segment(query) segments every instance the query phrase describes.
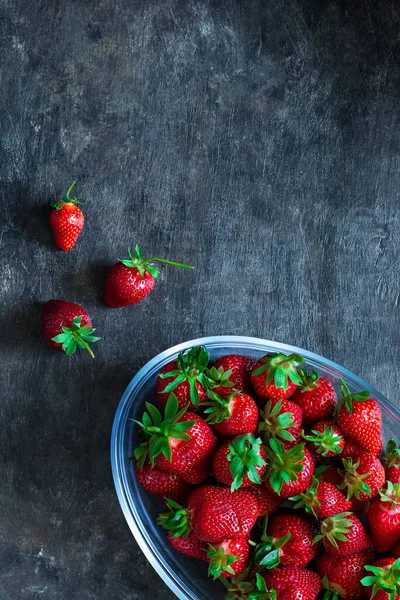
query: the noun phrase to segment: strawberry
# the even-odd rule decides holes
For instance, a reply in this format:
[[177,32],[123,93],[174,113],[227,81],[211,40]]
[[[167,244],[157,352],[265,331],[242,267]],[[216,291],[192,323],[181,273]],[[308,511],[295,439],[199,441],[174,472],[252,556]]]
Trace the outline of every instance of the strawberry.
[[255,438],[253,434],[247,434],[236,438],[230,442],[224,443],[217,451],[214,457],[213,464],[213,470],[215,478],[220,482],[230,486],[232,491],[244,487],[248,487],[254,484],[261,484],[261,478],[265,472],[266,468],[266,453],[261,444],[261,439]]
[[175,538],[172,533],[169,533],[169,541],[172,547],[177,551],[185,555],[190,557],[195,558],[206,561],[208,560],[206,550],[203,543],[199,540],[192,530],[187,537],[180,536]]
[[278,600],[316,600],[321,588],[321,580],[318,574],[312,571],[295,567],[282,567],[267,571],[261,572],[267,587],[276,590]]
[[370,548],[372,543],[360,520],[352,512],[343,512],[326,518],[321,522],[320,533],[314,539],[314,544],[321,540],[324,544],[326,551],[336,556],[347,556]]
[[372,454],[364,453],[359,456],[356,462],[351,458],[343,458],[343,463],[344,469],[340,471],[343,481],[338,487],[345,492],[347,496],[348,501],[354,496],[361,502],[373,499],[382,488],[385,482],[385,471],[383,466],[379,459]]
[[342,397],[339,404],[338,419],[338,424],[345,435],[351,437],[353,441],[363,447],[365,451],[373,454],[379,456],[382,449],[382,423],[381,410],[379,404],[375,399],[371,398],[368,392],[364,391],[355,393],[351,392],[345,382],[341,379],[341,387]]
[[299,515],[291,513],[282,513],[272,517],[268,524],[265,518],[264,530],[260,541],[256,546],[254,552],[254,561],[257,566],[271,569],[281,566],[285,566],[306,567],[310,561],[314,559],[318,551],[318,546],[312,544],[314,536],[314,532],[312,519],[306,515]]
[[95,357],[90,347],[90,343],[98,342],[101,338],[94,336],[95,329],[92,328],[92,322],[88,311],[78,304],[61,300],[56,300],[52,299],[45,303],[42,308],[41,315],[41,327],[45,338],[49,345],[58,350],[63,350],[68,356],[76,352],[77,348],[81,348],[87,350],[92,358]]
[[238,575],[246,569],[249,561],[250,549],[249,542],[245,539],[236,539],[234,540],[225,540],[214,545],[209,544],[209,549],[207,553],[209,564],[208,575],[216,579],[220,577],[229,577]]
[[299,439],[300,429],[302,421],[302,409],[289,400],[281,400],[269,400],[266,404],[265,409],[260,414],[260,422],[258,426],[258,431],[262,434],[264,442],[267,444],[272,437],[287,442],[293,442]]
[[390,547],[400,541],[400,484],[392,484],[389,480],[385,489],[380,492],[380,496],[374,499],[371,503],[368,512],[368,521],[371,534],[376,550],[381,553],[388,551]]
[[319,462],[322,461],[326,458],[336,456],[342,452],[345,442],[342,432],[338,426],[333,421],[323,420],[315,423],[307,435],[302,435],[307,442],[307,446],[314,460]]
[[140,469],[137,464],[135,468],[136,477],[144,489],[149,492],[158,496],[167,497],[178,502],[186,500],[191,490],[191,486],[183,479],[179,475],[171,473],[165,473],[156,467],[152,467],[147,461]]
[[249,492],[242,490],[231,492],[229,488],[211,485],[196,488],[189,497],[188,504],[192,526],[199,539],[213,543],[217,543],[227,539],[248,539],[251,530],[254,525],[258,515],[258,504],[256,498]]
[[292,397],[292,401],[299,405],[303,411],[303,422],[308,425],[315,423],[321,420],[331,420],[335,414],[336,404],[336,393],[332,383],[321,377],[314,369],[309,373],[303,369],[299,369],[298,373],[301,380],[298,388]]
[[304,358],[297,354],[286,355],[282,353],[272,353],[261,358],[257,361],[251,374],[251,381],[254,389],[257,395],[260,399],[286,399],[292,395],[301,383],[300,377],[296,369],[296,367],[304,362]]
[[206,373],[209,381],[209,385],[216,395],[222,398],[231,394],[234,389],[241,392],[249,393],[250,389],[250,373],[254,366],[255,361],[246,356],[236,355],[227,355],[217,359],[212,367]]
[[219,398],[209,390],[209,395],[211,399],[202,404],[207,407],[204,414],[207,414],[207,422],[213,425],[214,430],[222,437],[226,439],[230,439],[249,433],[254,434],[257,428],[258,420],[258,407],[254,400],[246,394],[234,392],[229,396],[225,398]]
[[342,598],[357,597],[362,595],[364,591],[360,581],[364,568],[372,558],[372,553],[367,551],[363,551],[358,553],[346,556],[335,556],[325,552],[318,557],[316,563],[316,569],[322,579],[322,583],[323,589],[331,593],[329,594],[325,593],[324,598],[331,600],[338,598]]
[[74,246],[84,225],[84,215],[77,205],[80,204],[79,199],[70,197],[70,193],[76,182],[73,182],[67,191],[65,199],[51,204],[53,209],[50,214],[50,225],[54,234],[55,243],[59,249],[66,251],[71,250]]
[[343,449],[341,455],[336,456],[340,460],[344,458],[349,458],[358,459],[360,455],[366,452],[364,448],[348,437],[346,437]]
[[105,301],[108,306],[112,308],[119,308],[134,304],[142,300],[149,295],[155,284],[155,280],[161,275],[154,265],[155,262],[163,263],[192,270],[192,266],[164,259],[156,258],[144,259],[140,248],[137,244],[135,247],[136,257],[128,250],[129,259],[120,259],[115,265],[110,268],[106,281],[105,288]]
[[170,498],[166,498],[166,511],[160,514],[156,522],[166,529],[168,533],[169,540],[174,549],[181,553],[191,557],[207,560],[207,556],[206,549],[203,544],[197,537],[192,528],[187,518],[187,512],[185,508]]
[[377,600],[400,600],[400,559],[388,558],[382,558],[369,565],[365,566],[365,570],[370,572],[374,575],[368,575],[361,580],[361,584],[367,587],[369,598]]
[[259,508],[258,517],[264,517],[274,513],[276,513],[282,502],[282,499],[271,489],[264,484],[260,485],[253,485],[245,489],[253,494],[256,498],[258,502]]
[[337,486],[338,484],[342,482],[342,478],[336,465],[332,464],[330,465],[320,465],[315,468],[314,474],[320,482],[330,483]]
[[255,577],[251,576],[248,568],[239,575],[233,577],[229,580],[222,578],[221,580],[227,589],[228,592],[224,600],[277,600],[277,595],[275,590],[268,590],[264,578],[259,573],[255,573]]
[[178,356],[176,361],[169,362],[160,370],[157,381],[157,393],[161,406],[164,407],[170,393],[174,392],[178,400],[179,409],[192,403],[195,407],[208,398],[205,389],[206,381],[205,383],[204,373],[207,367],[209,359],[209,354],[206,346],[198,346],[192,348],[185,353],[181,352]]
[[400,558],[400,542],[398,543],[390,549],[389,553],[391,557],[396,558]]
[[270,439],[270,448],[266,449],[269,460],[267,468],[268,485],[282,498],[286,498],[303,492],[309,487],[312,477],[314,469],[314,464],[310,454],[303,444],[299,444],[286,451],[282,443],[277,440]]
[[321,519],[352,510],[352,505],[338,489],[335,485],[324,481],[320,482],[316,477],[313,477],[311,485],[306,491],[298,495],[289,499],[296,502],[294,509],[303,508],[318,518]]
[[164,472],[178,474],[186,481],[193,484],[199,484],[207,477],[210,471],[212,456],[218,444],[217,440],[209,425],[195,412],[186,411],[186,407],[178,411],[178,402],[174,394],[171,394],[167,402],[163,416],[155,406],[146,402],[147,411],[143,413],[142,421],[134,421],[142,428],[143,442],[135,449],[134,453],[139,469],[143,466],[148,459],[153,467],[155,465]]
[[386,481],[390,481],[394,484],[396,483],[400,483],[400,447],[392,437],[388,442],[386,448],[385,453],[382,459],[385,469]]

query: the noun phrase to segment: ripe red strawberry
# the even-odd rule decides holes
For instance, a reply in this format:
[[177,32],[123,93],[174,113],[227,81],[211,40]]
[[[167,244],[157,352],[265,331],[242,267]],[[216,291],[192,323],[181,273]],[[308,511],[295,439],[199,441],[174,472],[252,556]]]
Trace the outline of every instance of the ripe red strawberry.
[[311,486],[306,491],[299,495],[290,498],[291,501],[297,502],[293,508],[303,508],[308,512],[314,514],[317,518],[321,519],[352,510],[352,505],[338,489],[335,485],[324,481],[320,482],[316,477],[313,477]]
[[379,456],[382,449],[382,423],[381,410],[379,404],[375,399],[371,398],[368,392],[364,391],[355,393],[351,392],[345,382],[341,380],[342,397],[339,404],[338,423],[344,434],[351,437],[353,441],[363,447],[365,451],[373,454]]
[[301,380],[298,388],[292,397],[292,401],[299,405],[303,411],[303,423],[309,425],[321,420],[332,420],[335,413],[336,405],[336,393],[334,387],[328,380],[323,378],[315,371],[308,372],[300,368],[298,372]]
[[257,395],[260,399],[286,399],[292,395],[301,383],[300,377],[297,371],[296,367],[304,362],[304,358],[297,354],[286,355],[282,353],[273,353],[260,358],[256,363],[251,375],[251,381],[254,389]]
[[185,353],[181,352],[178,356],[176,361],[169,362],[160,370],[156,385],[157,389],[157,393],[161,406],[164,407],[170,393],[174,392],[178,400],[179,409],[190,404],[196,407],[207,399],[207,395],[205,389],[205,384],[204,373],[207,367],[209,359],[209,354],[206,346],[198,346],[192,348]]
[[314,539],[314,543],[322,540],[324,544],[326,551],[336,556],[347,556],[370,548],[372,543],[360,520],[352,512],[343,512],[324,519],[321,523],[320,532]]
[[320,482],[330,483],[336,486],[342,482],[342,478],[340,474],[337,466],[333,464],[329,465],[320,465],[315,468],[314,474]]
[[267,455],[261,444],[261,439],[255,438],[253,434],[247,434],[236,438],[230,442],[224,443],[217,451],[214,457],[213,464],[213,472],[216,479],[220,482],[231,487],[231,492],[242,487],[248,487],[254,484],[261,484],[261,478],[265,472]]
[[216,395],[223,398],[231,394],[234,389],[241,392],[249,393],[251,389],[250,382],[250,373],[254,366],[255,361],[248,357],[239,355],[227,355],[217,359],[212,367],[206,373],[209,381],[209,385]]
[[365,570],[373,574],[365,577],[361,580],[362,585],[367,586],[368,598],[378,600],[400,600],[400,559],[388,558],[381,558],[370,565],[365,566]]
[[314,464],[310,454],[303,444],[299,444],[286,451],[281,441],[270,439],[270,448],[266,449],[269,460],[267,467],[268,484],[272,489],[276,493],[282,498],[287,498],[303,492],[309,487],[312,477],[314,469]]
[[358,553],[346,556],[335,556],[325,552],[318,557],[316,563],[316,569],[322,579],[322,583],[323,589],[332,593],[329,597],[326,593],[326,598],[345,598],[362,596],[364,591],[360,580],[363,574],[365,566],[372,560],[373,556],[371,552],[367,551],[363,551]]
[[260,485],[253,485],[246,489],[252,493],[256,498],[258,502],[259,508],[258,517],[264,517],[268,515],[273,514],[277,511],[281,504],[282,500],[275,492],[264,484]]
[[280,566],[285,566],[306,567],[315,557],[318,551],[318,545],[313,544],[314,532],[312,519],[306,515],[301,515],[290,513],[281,513],[272,517],[268,523],[266,518],[264,529],[260,542],[256,545],[253,556],[255,564],[259,567],[264,567],[268,569],[272,569]]
[[58,350],[63,350],[68,356],[76,352],[77,348],[86,349],[93,358],[94,356],[89,344],[99,341],[101,338],[94,336],[95,329],[92,328],[92,322],[88,311],[78,304],[61,300],[50,300],[43,305],[41,313],[41,327],[45,338],[49,345]]
[[262,435],[264,443],[268,443],[271,438],[278,439],[287,442],[294,442],[298,440],[300,436],[300,430],[302,422],[302,409],[289,400],[269,400],[266,404],[265,409],[260,414],[260,422],[258,426],[258,430]]
[[246,394],[233,392],[231,396],[221,399],[211,392],[208,392],[212,399],[202,404],[208,408],[204,411],[207,415],[207,422],[213,425],[214,430],[223,438],[230,439],[249,433],[255,434],[258,422],[258,407],[254,400]]
[[204,543],[199,540],[192,530],[187,537],[182,536],[176,537],[171,533],[169,533],[169,539],[170,543],[175,550],[189,557],[196,558],[201,560],[208,561],[206,549],[204,546]]
[[136,257],[128,250],[129,259],[119,259],[119,262],[110,268],[106,281],[105,288],[105,301],[108,306],[112,308],[119,308],[137,303],[145,298],[151,292],[160,273],[153,264],[156,262],[163,263],[188,269],[194,268],[189,265],[174,262],[166,259],[154,258],[144,259],[142,255],[140,247],[135,245]]
[[282,567],[267,571],[262,571],[261,573],[268,588],[276,590],[278,600],[316,600],[321,588],[321,580],[318,574],[312,571],[295,567]]
[[147,461],[140,469],[137,464],[135,470],[137,478],[144,489],[153,494],[164,497],[167,497],[178,502],[182,502],[186,500],[192,488],[186,481],[177,474],[169,473],[165,473],[156,467],[152,467]]
[[225,600],[277,600],[276,590],[267,590],[264,578],[258,573],[252,574],[252,569],[247,569],[240,574],[229,579],[220,579],[227,589],[228,593],[225,597]]
[[342,453],[345,442],[341,429],[332,421],[324,420],[315,423],[307,435],[302,436],[307,440],[307,446],[314,460],[315,461],[320,462],[327,458],[336,456]]
[[209,544],[209,549],[207,553],[209,564],[208,575],[216,579],[220,577],[229,577],[238,575],[244,571],[248,566],[250,551],[248,540],[244,539],[236,539],[234,540],[225,540],[213,545]]
[[400,484],[393,484],[387,481],[387,487],[380,492],[380,497],[375,498],[371,503],[368,512],[368,521],[371,534],[376,550],[381,553],[388,551],[390,547],[400,541]]
[[208,561],[206,550],[203,544],[197,537],[193,530],[187,517],[187,510],[182,506],[170,498],[166,500],[166,511],[160,514],[156,522],[167,530],[170,543],[177,551],[188,556]]
[[346,436],[342,454],[337,457],[341,462],[341,458],[352,458],[357,460],[361,454],[366,453],[365,449],[350,438]]
[[388,442],[386,448],[385,453],[382,459],[385,469],[386,481],[390,481],[394,484],[396,483],[400,483],[400,446],[398,446],[395,440],[392,437]]
[[248,539],[251,530],[254,525],[258,515],[258,504],[256,498],[249,492],[242,490],[231,492],[229,488],[211,485],[196,488],[189,497],[188,504],[192,526],[197,536],[202,540],[212,543],[217,543],[227,539]]
[[380,460],[370,453],[362,453],[356,461],[351,458],[344,458],[343,463],[344,469],[339,472],[343,478],[343,482],[338,487],[343,490],[349,501],[353,496],[362,502],[372,500],[382,488],[385,482],[385,470]]
[[155,465],[164,472],[177,474],[190,483],[199,485],[209,474],[213,455],[218,444],[217,440],[210,427],[197,413],[187,411],[185,407],[178,411],[178,402],[175,396],[171,394],[165,408],[163,417],[156,407],[146,402],[147,411],[143,413],[142,421],[134,421],[142,428],[143,441],[133,452],[140,469],[148,459],[153,467]]
[[58,248],[65,251],[71,250],[74,246],[84,225],[84,215],[77,205],[81,202],[76,198],[70,198],[70,193],[75,184],[74,181],[67,191],[65,199],[51,204],[53,209],[50,214],[50,225],[53,231],[55,242]]

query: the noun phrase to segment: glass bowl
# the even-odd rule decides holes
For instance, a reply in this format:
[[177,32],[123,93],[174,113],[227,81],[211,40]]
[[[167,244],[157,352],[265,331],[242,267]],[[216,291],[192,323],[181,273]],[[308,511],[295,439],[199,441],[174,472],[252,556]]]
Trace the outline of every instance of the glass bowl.
[[225,354],[242,354],[256,359],[270,352],[300,353],[308,366],[316,368],[321,375],[331,381],[338,391],[339,378],[343,378],[350,388],[355,391],[365,389],[381,403],[384,441],[398,433],[400,422],[400,411],[376,390],[360,378],[333,362],[306,350],[280,343],[254,338],[238,336],[216,336],[192,340],[173,347],[159,354],[145,365],[130,382],[119,404],[113,426],[111,445],[111,458],[114,481],[119,500],[126,519],[138,544],[156,571],[180,600],[223,600],[226,592],[222,584],[207,577],[207,565],[201,561],[189,558],[174,551],[169,544],[166,531],[156,524],[156,518],[163,508],[163,500],[146,492],[136,480],[133,464],[128,464],[127,460],[139,442],[138,428],[130,419],[141,419],[145,401],[156,401],[155,386],[158,372],[166,363],[176,358],[178,353],[198,345],[204,345],[209,349],[211,361]]

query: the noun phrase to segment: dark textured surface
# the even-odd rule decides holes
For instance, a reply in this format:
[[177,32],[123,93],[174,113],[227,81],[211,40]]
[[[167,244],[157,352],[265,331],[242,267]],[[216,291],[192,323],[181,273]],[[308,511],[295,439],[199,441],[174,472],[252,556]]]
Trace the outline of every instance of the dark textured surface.
[[[6,600],[44,598],[53,600],[166,599],[172,597],[137,548],[119,508],[110,474],[109,441],[113,415],[123,390],[137,369],[155,354],[173,344],[204,334],[247,334],[297,344],[336,360],[370,381],[393,401],[398,401],[399,363],[399,260],[400,244],[399,37],[400,11],[396,1],[339,2],[310,0],[198,1],[78,0],[0,0],[2,82],[0,90],[1,128],[1,327],[2,349],[1,372],[0,597]],[[106,268],[137,241],[150,253],[195,263],[196,273],[167,269],[150,297],[135,307],[113,311],[101,303]],[[45,346],[38,327],[38,306],[52,296],[84,303],[104,341],[97,344],[95,361],[83,354],[69,359]],[[85,201],[86,226],[75,251],[59,253],[52,244],[46,203],[60,196],[74,178]]]

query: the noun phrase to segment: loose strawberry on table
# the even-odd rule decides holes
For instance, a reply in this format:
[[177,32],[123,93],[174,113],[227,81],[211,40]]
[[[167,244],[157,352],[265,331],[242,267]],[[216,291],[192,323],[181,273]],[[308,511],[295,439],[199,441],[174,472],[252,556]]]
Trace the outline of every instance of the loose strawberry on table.
[[327,552],[336,556],[344,556],[370,549],[372,545],[371,540],[360,520],[352,512],[343,512],[324,519],[320,525],[320,533],[314,539],[314,544],[322,540]]
[[299,369],[298,373],[301,381],[298,388],[292,397],[292,401],[299,405],[303,411],[303,423],[309,425],[321,420],[331,420],[335,414],[336,404],[336,392],[331,382],[321,377],[315,370],[308,372],[304,369]]
[[216,395],[222,398],[232,393],[234,388],[236,391],[248,393],[251,389],[250,380],[250,373],[254,366],[255,361],[246,356],[236,355],[227,355],[217,359],[212,367],[206,373],[211,388]]
[[193,270],[193,267],[189,265],[159,258],[143,258],[140,247],[136,244],[135,248],[136,256],[133,256],[130,250],[128,250],[129,259],[120,259],[115,265],[110,268],[106,281],[105,288],[105,301],[108,306],[112,308],[119,308],[134,304],[142,300],[150,294],[160,273],[154,265],[156,262]]
[[343,469],[339,471],[343,479],[342,483],[337,487],[345,493],[348,500],[354,497],[362,502],[373,499],[382,488],[385,482],[385,470],[380,460],[370,453],[362,453],[356,461],[351,458],[345,458],[342,460],[343,464]]
[[381,600],[400,600],[400,559],[388,558],[382,558],[364,568],[369,573],[361,581],[362,585],[366,587],[370,599]]
[[386,481],[390,481],[394,484],[396,483],[400,483],[400,447],[392,437],[388,442],[382,460],[385,470]]
[[371,502],[368,512],[368,522],[373,542],[377,551],[381,553],[389,551],[390,547],[400,541],[400,484],[392,484],[389,480],[384,490],[380,491],[380,495]]
[[260,438],[255,438],[253,434],[248,434],[236,438],[230,442],[224,443],[217,451],[214,456],[213,465],[213,472],[216,479],[222,483],[231,487],[231,491],[256,484],[261,485],[261,478],[265,472],[266,468],[266,460],[267,456],[265,450],[261,447],[262,442]]
[[361,579],[364,573],[364,567],[373,560],[373,554],[369,551],[363,551],[355,554],[344,556],[334,556],[326,552],[322,554],[317,558],[316,565],[316,569],[322,579],[323,590],[332,593],[323,595],[328,600],[333,600],[341,598],[357,597],[361,596],[365,591],[361,583]]
[[102,338],[93,335],[95,330],[92,326],[92,322],[89,314],[87,310],[76,303],[53,299],[45,303],[42,308],[41,315],[41,327],[45,338],[49,345],[58,350],[63,350],[68,356],[76,352],[78,348],[84,349],[89,353],[91,357],[95,357],[89,345],[98,341]]
[[77,197],[71,198],[70,194],[75,184],[73,181],[67,192],[64,200],[57,201],[51,204],[52,210],[50,214],[50,225],[53,231],[55,243],[59,249],[66,251],[72,250],[84,226],[84,216],[81,210],[78,206],[81,202]]
[[299,440],[300,436],[300,430],[302,422],[302,409],[294,403],[289,400],[281,400],[269,400],[266,404],[264,410],[260,411],[260,421],[258,426],[258,430],[262,436],[265,444],[268,444],[270,439],[278,439],[285,442],[294,442]]
[[314,464],[310,454],[304,444],[299,444],[287,450],[280,441],[270,439],[270,448],[265,448],[269,459],[267,467],[267,472],[268,484],[274,492],[278,494],[281,498],[286,498],[303,492],[309,487],[312,477],[314,469]]
[[214,430],[222,437],[226,439],[231,439],[237,436],[256,432],[257,428],[259,414],[257,405],[251,397],[244,393],[238,392],[234,392],[229,396],[225,398],[219,398],[213,393],[209,391],[209,395],[210,399],[204,402],[202,406],[206,407],[204,411],[208,423],[212,424]]
[[254,389],[257,395],[260,399],[286,399],[292,395],[301,383],[300,377],[297,371],[297,367],[304,362],[304,358],[297,354],[286,355],[282,353],[273,353],[263,357],[257,361],[251,374],[251,381]]

